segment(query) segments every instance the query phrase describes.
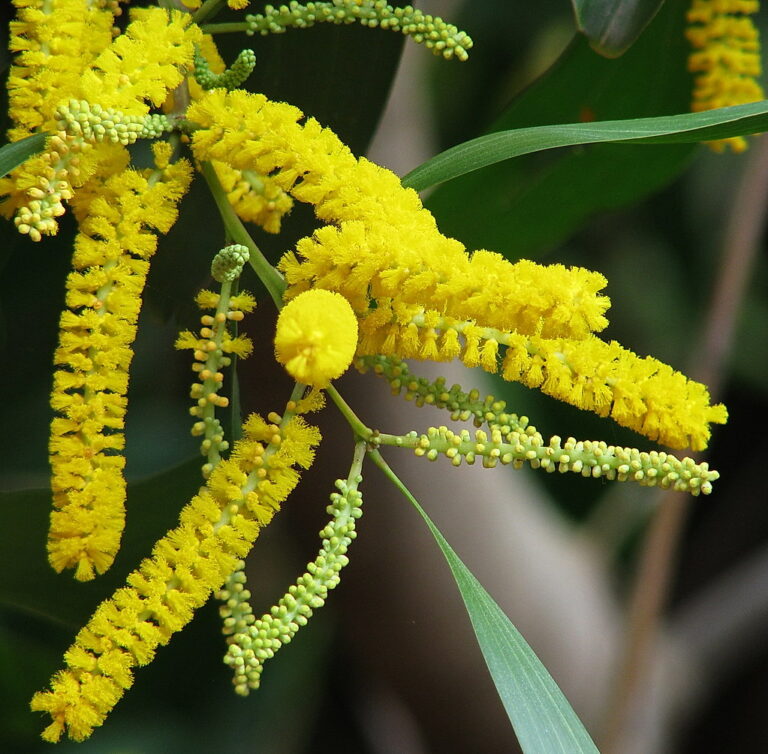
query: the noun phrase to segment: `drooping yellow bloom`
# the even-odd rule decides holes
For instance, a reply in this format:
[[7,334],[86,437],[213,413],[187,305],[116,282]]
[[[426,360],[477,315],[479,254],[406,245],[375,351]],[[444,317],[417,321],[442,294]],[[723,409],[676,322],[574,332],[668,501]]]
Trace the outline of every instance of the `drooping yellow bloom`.
[[[95,42],[84,46],[90,53],[76,54],[71,44],[61,52],[67,59],[67,78],[59,89],[52,87],[35,126],[56,133],[44,153],[28,160],[0,182],[1,211],[7,216],[15,214],[18,230],[38,242],[42,235],[55,234],[59,228],[56,218],[64,213],[63,201],[70,201],[76,191],[90,180],[99,185],[111,174],[125,149],[117,144],[91,143],[61,130],[63,126],[56,119],[57,107],[71,99],[95,103],[130,116],[146,115],[152,106],[161,105],[170,90],[179,85],[192,64],[195,44],[203,38],[200,29],[191,23],[188,14],[156,8],[131,10],[132,21],[123,33],[110,43],[111,33],[101,49]],[[86,10],[92,4],[85,0],[68,0],[78,9],[77,37],[90,35]],[[57,35],[64,20],[54,13],[49,36]],[[95,40],[104,42],[97,23]],[[30,116],[20,108],[20,117],[29,120]],[[39,25],[41,12],[34,16]],[[99,192],[86,190],[91,195]]]
[[594,335],[584,339],[552,339],[483,327],[472,321],[463,321],[442,315],[437,311],[386,300],[360,320],[360,341],[357,352],[361,356],[384,355],[446,362],[458,358],[469,367],[481,367],[491,373],[501,373],[505,379],[520,382],[564,402],[615,420],[619,424],[670,447],[704,450],[710,436],[709,423],[724,423],[728,415],[723,405],[710,406],[710,396],[705,386],[688,378],[652,357],[642,358],[613,341],[607,343]]
[[10,24],[11,37],[8,48],[16,54],[8,79],[9,114],[14,124],[8,134],[10,141],[15,141],[37,131],[51,129],[54,111],[60,101],[78,96],[81,73],[112,40],[113,12],[102,2],[78,0],[14,0],[18,15]]
[[67,279],[66,310],[62,313],[51,404],[57,415],[52,422],[50,445],[54,502],[48,546],[50,564],[58,571],[74,567],[77,580],[88,580],[109,568],[117,552],[124,524],[123,431],[128,375],[143,289],[151,257],[157,246],[156,232],[167,232],[176,218],[176,205],[188,187],[192,169],[184,160],[167,166],[169,146],[163,143],[155,150],[162,169],[140,173],[126,168],[104,182],[100,195],[90,203],[76,238],[72,272]]
[[224,163],[214,161],[213,166],[231,204],[241,219],[256,224],[269,233],[280,233],[282,218],[291,211],[293,204],[291,197],[277,185],[270,176],[264,176],[248,170],[237,170]]
[[358,330],[356,317],[346,299],[338,293],[318,289],[304,292],[292,300],[281,310],[277,323],[275,339],[275,357],[298,382],[316,387],[326,387],[332,380],[341,376],[351,364],[356,349]]
[[[759,0],[694,0],[686,17],[690,25],[685,33],[694,51],[689,55],[688,69],[696,75],[691,109],[695,112],[753,102],[763,99],[764,95],[759,79],[761,66],[759,32],[750,16],[759,10]],[[710,146],[720,152],[728,145],[734,152],[741,152],[748,146],[744,136],[710,142]]]
[[84,740],[103,720],[133,682],[132,668],[150,663],[158,646],[166,644],[173,634],[189,622],[195,612],[224,581],[250,549],[261,528],[267,524],[298,482],[299,475],[294,466],[309,468],[320,433],[301,418],[288,413],[283,418],[271,413],[268,422],[254,415],[243,425],[244,439],[237,443],[230,459],[219,464],[204,487],[181,512],[179,525],[156,543],[151,556],[127,577],[127,585],[101,604],[65,654],[66,668],[53,677],[50,691],[36,693],[31,703],[33,710],[47,712],[53,719],[42,735],[47,741],[57,741],[65,731],[75,740]]
[[405,357],[444,360],[460,357],[467,366],[479,366],[535,388],[583,409],[592,410],[672,447],[704,448],[710,435],[709,423],[726,421],[724,406],[710,406],[707,389],[653,359],[641,359],[614,343],[602,342],[591,333],[605,327],[608,299],[599,293],[606,281],[597,273],[555,265],[546,267],[527,261],[512,264],[493,252],[477,251],[469,257],[461,244],[440,234],[431,214],[421,206],[417,193],[403,188],[396,175],[363,159],[357,160],[335,135],[310,118],[302,126],[297,108],[238,91],[229,93],[213,90],[189,108],[189,119],[203,127],[193,133],[193,148],[198,158],[222,160],[237,169],[253,169],[268,174],[294,198],[314,204],[317,217],[332,224],[319,229],[280,261],[290,297],[308,290],[329,289],[344,294],[360,320],[359,354],[395,354]]
[[470,258],[460,242],[444,237],[414,191],[403,187],[395,174],[362,158],[357,160],[337,136],[311,118],[300,126],[301,110],[240,91],[212,90],[188,108],[188,119],[202,127],[193,133],[193,148],[199,160],[219,160],[238,170],[252,170],[272,177],[277,185],[300,201],[314,204],[317,217],[333,224],[300,243],[298,256],[290,254],[280,263],[289,284],[288,297],[313,287],[340,291],[359,314],[367,310],[373,297],[396,296],[400,301],[428,306],[460,318],[473,318],[485,325],[534,333],[540,330],[549,337],[583,337],[606,326],[607,297],[598,294],[605,284],[604,276],[581,269],[567,269],[559,265],[545,267],[526,261],[515,266],[491,252],[477,252]]

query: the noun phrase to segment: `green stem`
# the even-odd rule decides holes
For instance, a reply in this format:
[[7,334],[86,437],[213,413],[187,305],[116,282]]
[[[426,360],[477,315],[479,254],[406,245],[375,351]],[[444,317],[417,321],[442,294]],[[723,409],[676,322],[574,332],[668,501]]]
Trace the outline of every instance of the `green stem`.
[[204,20],[217,14],[224,4],[226,0],[205,0],[199,9],[192,15],[192,19],[196,24],[201,25]]
[[359,477],[361,473],[363,461],[367,452],[367,443],[363,440],[356,442],[353,457],[348,476],[347,482],[350,487],[356,489],[359,483]]
[[368,441],[373,435],[373,431],[362,422],[334,387],[330,384],[326,389],[326,391],[350,425],[357,437],[364,441]]
[[207,34],[231,33],[236,32],[244,32],[248,30],[249,26],[247,23],[241,22],[231,22],[227,23],[207,24],[201,27],[203,32]]
[[220,213],[226,230],[234,242],[244,245],[249,249],[251,266],[267,289],[279,310],[283,304],[283,293],[286,287],[283,277],[269,262],[253,240],[231,205],[211,163],[206,161],[202,165],[202,172],[207,182]]

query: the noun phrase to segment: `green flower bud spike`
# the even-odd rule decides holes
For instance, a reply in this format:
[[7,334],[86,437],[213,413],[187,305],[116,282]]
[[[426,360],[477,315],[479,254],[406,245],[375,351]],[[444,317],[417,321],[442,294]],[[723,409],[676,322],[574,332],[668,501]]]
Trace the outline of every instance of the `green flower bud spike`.
[[246,49],[240,52],[232,66],[221,74],[217,74],[212,71],[208,62],[196,46],[194,56],[194,76],[196,80],[205,91],[216,88],[224,88],[230,90],[239,88],[251,74],[255,67],[256,63],[255,53],[251,49]]
[[284,32],[290,28],[308,28],[318,23],[349,24],[358,21],[364,26],[380,28],[402,33],[447,59],[456,58],[462,61],[466,60],[473,43],[470,37],[454,25],[409,6],[395,8],[381,0],[333,0],[329,2],[310,2],[305,5],[294,0],[286,5],[275,6],[267,5],[262,14],[246,15],[246,33],[250,35],[257,33],[264,35]]
[[231,354],[244,358],[248,356],[252,348],[251,340],[245,336],[232,336],[227,325],[241,321],[245,313],[255,309],[255,300],[248,292],[231,295],[232,283],[239,275],[243,265],[231,263],[242,257],[243,245],[225,248],[217,254],[215,260],[222,256],[221,271],[222,282],[220,295],[209,291],[202,291],[196,299],[200,309],[215,309],[215,313],[202,315],[199,336],[187,331],[181,332],[175,344],[177,349],[191,349],[194,354],[193,371],[197,373],[199,381],[192,384],[190,397],[195,401],[189,412],[196,420],[191,429],[193,436],[203,436],[200,449],[207,461],[202,468],[203,477],[207,480],[224,452],[229,449],[220,420],[216,416],[216,408],[226,408],[229,404],[228,398],[219,394],[223,385],[224,375],[223,370],[231,365]]
[[214,257],[211,267],[211,274],[214,279],[221,283],[232,283],[239,277],[245,264],[249,258],[249,251],[246,246],[239,244],[232,244],[221,249]]
[[269,612],[251,623],[248,609],[244,608],[236,586],[242,583],[235,574],[233,584],[227,583],[228,602],[221,614],[226,612],[224,632],[229,633],[229,626],[241,626],[227,639],[229,647],[223,661],[234,670],[233,682],[236,693],[244,696],[259,687],[264,663],[293,638],[301,626],[305,625],[315,610],[324,604],[330,591],[340,583],[340,571],[349,562],[346,554],[351,541],[356,537],[355,522],[362,514],[362,495],[357,488],[362,480],[360,471],[366,448],[365,443],[358,443],[348,479],[335,481],[338,492],[333,493],[327,511],[333,518],[320,532],[322,546],[315,560],[308,564],[307,570]]
[[525,430],[528,425],[526,416],[521,418],[516,414],[506,412],[506,403],[495,399],[491,394],[481,398],[480,392],[474,389],[467,393],[457,384],[447,388],[445,378],[440,377],[433,381],[413,375],[404,361],[396,356],[379,356],[359,357],[354,364],[362,374],[370,370],[388,381],[394,396],[403,393],[406,400],[414,401],[417,406],[431,405],[450,411],[452,421],[473,421],[474,425],[479,428],[486,424],[491,429],[498,429],[505,435],[514,430]]
[[59,106],[55,115],[58,127],[74,139],[78,139],[88,142],[107,142],[129,145],[142,138],[154,139],[174,129],[175,125],[167,116],[160,114],[136,115],[127,115],[113,108],[103,108],[98,104],[91,104],[86,101],[72,99],[66,104]]
[[443,454],[457,467],[463,462],[472,464],[479,458],[485,467],[494,467],[499,463],[520,468],[526,463],[551,473],[556,471],[578,473],[583,476],[621,481],[632,481],[643,486],[654,486],[688,492],[695,496],[712,492],[712,482],[719,478],[719,472],[709,469],[707,462],[699,463],[688,457],[681,459],[662,451],[643,452],[638,449],[609,445],[601,441],[580,441],[568,437],[564,444],[559,436],[552,436],[548,444],[526,417],[506,412],[506,404],[490,395],[481,399],[479,391],[464,392],[458,384],[447,389],[444,377],[431,381],[413,375],[405,363],[396,357],[361,357],[355,364],[360,371],[372,370],[389,382],[395,395],[405,391],[405,399],[414,400],[417,406],[430,405],[449,410],[454,421],[472,420],[476,427],[487,425],[489,432],[478,430],[472,435],[468,430],[454,431],[444,426],[428,428],[426,435],[414,431],[403,436],[378,434],[372,440],[381,444],[412,448],[417,455],[434,461]]
[[228,578],[223,588],[216,593],[217,598],[223,603],[218,610],[223,621],[222,633],[228,636],[246,631],[248,627],[254,623],[255,617],[249,602],[251,594],[246,587],[245,562],[240,560],[236,568]]

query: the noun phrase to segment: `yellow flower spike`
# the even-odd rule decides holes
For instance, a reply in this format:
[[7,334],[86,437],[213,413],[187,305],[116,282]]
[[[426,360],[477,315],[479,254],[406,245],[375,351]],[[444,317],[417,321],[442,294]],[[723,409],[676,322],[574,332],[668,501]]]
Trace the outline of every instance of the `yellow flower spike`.
[[605,327],[609,299],[600,293],[607,281],[598,273],[560,265],[544,266],[526,261],[512,264],[493,252],[478,251],[470,258],[460,242],[444,237],[414,191],[403,187],[395,174],[362,158],[357,160],[337,136],[311,118],[300,124],[301,110],[241,91],[211,90],[190,106],[186,117],[200,127],[192,133],[192,148],[198,160],[211,160],[236,170],[268,175],[280,188],[298,200],[314,204],[317,218],[330,224],[298,244],[296,253],[287,253],[279,264],[288,284],[288,299],[314,287],[342,293],[358,315],[364,315],[373,303],[388,298],[434,310],[484,326],[555,337],[582,338]]
[[49,561],[56,571],[74,567],[77,580],[90,580],[110,567],[118,549],[124,524],[123,433],[128,375],[144,283],[157,242],[155,231],[167,232],[175,219],[177,203],[189,184],[192,168],[182,161],[154,174],[125,170],[114,175],[103,184],[101,195],[92,202],[75,241],[74,270],[67,279],[67,309],[62,313],[51,404],[57,414],[52,423],[49,444],[54,508],[48,542]]
[[474,321],[461,321],[430,310],[386,303],[360,320],[360,339],[357,356],[379,355],[445,361],[458,357],[468,368],[481,366],[488,372],[500,371],[505,380],[517,381],[562,401],[605,417],[610,416],[619,424],[673,448],[705,449],[710,436],[710,423],[725,423],[728,413],[723,405],[711,405],[707,388],[651,357],[641,358],[613,341],[606,342],[594,336],[584,339],[550,339],[479,326]]
[[[686,36],[693,50],[688,59],[688,67],[695,77],[691,110],[697,111],[748,103],[763,99],[764,95],[759,79],[761,72],[760,43],[758,29],[750,17],[759,10],[759,2],[755,0],[693,0],[686,18],[690,25],[686,31]],[[748,141],[742,136],[708,142],[716,152],[729,147],[735,152],[745,151]]]
[[323,290],[312,290],[301,294],[291,301],[281,310],[277,323],[275,342],[275,357],[298,382],[317,387],[325,387],[333,380],[342,375],[351,364],[357,343],[357,320],[347,300],[339,294]]
[[[307,468],[313,461],[314,448],[321,439],[318,430],[287,410],[278,425],[268,424],[258,417],[252,417],[243,425],[244,439],[237,443],[230,460],[219,463],[202,491],[181,511],[179,525],[156,543],[151,556],[126,578],[128,583],[98,607],[91,619],[79,633],[65,657],[66,668],[52,677],[50,690],[34,694],[31,709],[48,713],[52,719],[42,738],[55,743],[66,731],[73,740],[84,741],[103,720],[133,682],[132,668],[150,663],[159,645],[166,644],[221,585],[247,553],[261,530],[298,482],[297,466]],[[250,470],[257,457],[266,473],[261,483]],[[277,443],[263,444],[264,434],[276,435]]]
[[11,52],[17,53],[8,78],[9,114],[14,124],[8,133],[10,141],[15,141],[37,131],[52,130],[55,108],[60,101],[77,95],[81,73],[103,49],[109,46],[112,40],[113,11],[98,3],[89,3],[82,0],[13,0],[17,10],[17,18],[10,23],[11,36],[9,46]]

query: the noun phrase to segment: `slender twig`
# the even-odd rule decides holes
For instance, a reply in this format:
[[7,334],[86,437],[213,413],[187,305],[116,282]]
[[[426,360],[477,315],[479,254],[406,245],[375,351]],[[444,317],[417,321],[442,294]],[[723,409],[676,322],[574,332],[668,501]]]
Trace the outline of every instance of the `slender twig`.
[[[658,631],[678,547],[692,498],[678,493],[664,491],[658,497],[656,510],[642,549],[627,612],[628,628],[624,653],[620,664],[615,691],[612,695],[602,739],[601,751],[606,754],[619,751],[633,707],[640,698],[652,659],[651,653]],[[756,140],[734,197],[723,240],[721,260],[706,321],[697,347],[692,357],[691,375],[709,385],[714,397],[720,392],[726,361],[732,345],[736,322],[765,223],[768,206],[768,136],[764,135]]]
[[226,0],[205,0],[197,11],[193,13],[192,17],[194,22],[200,26],[206,19],[216,15],[220,11]]
[[286,286],[283,277],[269,262],[255,243],[231,205],[211,163],[203,162],[201,166],[203,174],[207,182],[220,213],[226,229],[233,241],[248,247],[250,254],[250,264],[270,294],[277,307],[281,308],[283,304],[283,294]]
[[207,24],[202,26],[202,31],[207,34],[233,33],[244,32],[249,28],[247,23],[243,22],[226,22],[222,23]]

